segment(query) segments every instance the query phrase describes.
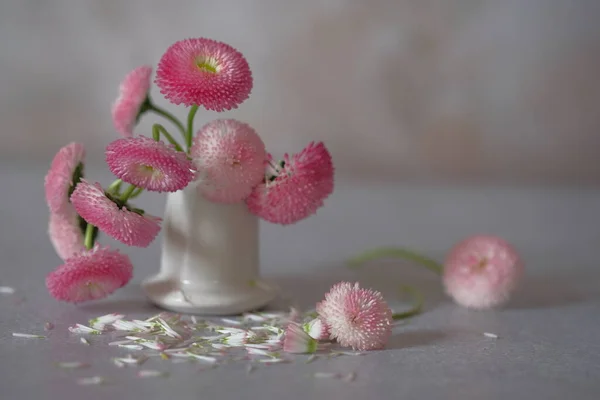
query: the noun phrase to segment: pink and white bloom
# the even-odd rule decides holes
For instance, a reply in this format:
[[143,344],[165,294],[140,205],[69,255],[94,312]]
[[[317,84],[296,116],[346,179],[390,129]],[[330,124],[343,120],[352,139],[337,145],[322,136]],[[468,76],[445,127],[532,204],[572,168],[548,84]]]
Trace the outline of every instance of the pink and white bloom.
[[133,130],[138,120],[142,107],[148,96],[151,84],[152,67],[148,66],[141,66],[130,72],[121,83],[119,89],[119,95],[113,104],[111,112],[114,126],[118,133],[125,137],[131,137],[133,134]]
[[514,248],[504,240],[498,237],[481,235],[468,238],[456,245],[447,256],[444,267],[443,281],[447,294],[453,298],[458,304],[471,309],[486,309],[499,306],[507,302],[518,283],[524,269],[522,261]]
[[51,212],[56,213],[61,213],[66,211],[70,208],[69,195],[73,188],[76,184],[83,172],[83,164],[85,156],[85,150],[83,145],[78,143],[73,142],[60,149],[53,159],[51,166],[45,178],[45,193],[46,201]]
[[69,204],[68,212],[54,213],[50,213],[48,232],[52,244],[59,257],[64,260],[85,249],[84,244],[84,238],[83,233],[79,225],[79,218],[74,208]]
[[283,344],[283,350],[289,353],[304,354],[317,352],[319,349],[318,341],[310,336],[298,325],[294,323],[290,323],[286,329]]
[[195,136],[191,150],[191,154],[199,183],[199,189],[204,196],[211,201],[223,203],[235,203],[244,200],[251,192],[254,186],[260,182],[264,175],[264,165],[266,157],[265,145],[260,137],[249,125],[233,119],[219,119],[206,124]]
[[92,184],[82,179],[71,196],[71,201],[79,215],[87,222],[95,226],[113,238],[131,246],[146,247],[152,242],[160,230],[160,218],[146,214],[141,215],[124,207],[120,208],[115,202],[107,197],[99,183]]
[[107,163],[112,173],[125,182],[151,191],[162,192],[174,192],[184,188],[194,178],[193,165],[184,152],[177,151],[173,145],[168,145],[161,141],[157,141],[143,136],[115,140],[108,145],[105,154]]
[[127,284],[132,277],[133,266],[128,256],[121,253],[117,250],[111,250],[107,247],[101,247],[97,245],[92,249],[78,253],[67,259],[65,263],[49,274],[46,279],[46,285],[51,295],[58,300],[74,303],[78,303],[103,298],[112,293],[117,289]]
[[310,336],[316,340],[320,341],[324,341],[329,339],[330,335],[329,328],[324,322],[321,318],[318,317],[302,325],[304,331]]
[[331,156],[322,142],[316,144],[312,142],[301,152],[290,157],[286,154],[283,161],[274,166],[272,156],[268,155],[269,162],[272,166],[265,180],[254,188],[246,202],[251,212],[267,221],[284,225],[295,223],[312,215],[324,204],[324,200],[333,192],[334,182],[334,169]]
[[155,81],[161,92],[168,100],[177,105],[182,104],[186,106],[197,105],[219,112],[235,108],[249,97],[253,84],[252,74],[247,61],[241,53],[229,45],[214,40],[203,38],[197,38],[178,41],[169,47],[159,62]]
[[392,312],[380,292],[372,290],[361,288],[358,283],[340,282],[332,287],[326,295],[324,300],[317,304],[316,308],[319,315],[329,327],[331,338],[337,340],[340,345],[362,351],[380,349],[384,348],[391,335],[392,323]]

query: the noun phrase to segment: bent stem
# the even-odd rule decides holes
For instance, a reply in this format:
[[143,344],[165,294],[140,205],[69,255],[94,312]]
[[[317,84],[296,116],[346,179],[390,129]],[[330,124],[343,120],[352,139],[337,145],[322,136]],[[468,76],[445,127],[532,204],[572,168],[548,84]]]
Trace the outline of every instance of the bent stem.
[[165,138],[173,145],[177,151],[183,151],[183,149],[179,144],[169,133],[162,125],[158,124],[154,124],[152,128],[152,132],[153,138],[156,142],[160,140],[160,134],[162,133]]
[[139,189],[134,185],[130,185],[120,198],[119,200],[123,203],[126,203],[127,201],[132,195],[136,189]]
[[412,296],[413,300],[413,307],[406,311],[399,313],[394,313],[391,318],[396,321],[412,317],[421,313],[424,302],[424,299],[420,291],[410,286],[403,286],[399,289],[402,291],[408,293]]
[[192,145],[193,131],[193,125],[194,119],[199,107],[198,105],[193,105],[190,109],[187,120],[187,131],[185,136],[186,142],[187,152],[189,153]]
[[184,126],[174,115],[150,102],[148,105],[148,109],[163,117],[167,119],[171,122],[178,128],[182,135],[185,141],[186,137],[186,131]]
[[383,258],[403,258],[417,263],[425,267],[435,273],[441,275],[443,271],[442,265],[433,259],[427,257],[404,248],[394,247],[383,247],[367,251],[349,260],[348,261],[348,265],[353,268],[358,267],[367,262]]

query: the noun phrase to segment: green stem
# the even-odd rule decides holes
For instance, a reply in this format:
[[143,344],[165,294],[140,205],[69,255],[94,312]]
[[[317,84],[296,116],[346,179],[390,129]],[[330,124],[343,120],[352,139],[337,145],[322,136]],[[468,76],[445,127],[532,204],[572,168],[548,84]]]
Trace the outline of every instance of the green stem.
[[174,115],[150,102],[147,108],[155,113],[162,116],[167,119],[171,122],[178,128],[182,135],[185,140],[186,136],[186,131],[184,126]]
[[133,199],[137,197],[142,193],[144,189],[140,187],[138,187],[131,195],[129,198],[129,199]]
[[86,227],[85,234],[84,244],[87,250],[92,249],[94,243],[93,237],[94,229],[94,225],[88,223]]
[[367,251],[353,258],[348,261],[349,266],[354,267],[358,267],[364,263],[370,261],[382,258],[403,258],[420,264],[435,273],[441,275],[443,271],[443,268],[441,264],[434,260],[404,248],[388,247],[383,247]]
[[412,287],[408,286],[402,286],[401,290],[408,293],[412,295],[413,299],[413,307],[406,311],[399,313],[394,313],[392,316],[393,320],[399,320],[406,319],[421,313],[424,302],[424,299],[421,293],[416,289]]
[[169,133],[162,125],[158,124],[154,124],[152,128],[152,132],[154,140],[159,141],[161,132],[169,142],[174,145],[176,150],[179,151],[183,151],[183,149],[179,144]]
[[190,150],[192,145],[193,131],[193,125],[194,119],[199,107],[198,105],[193,105],[190,109],[187,120],[187,132],[185,137],[186,139],[186,145],[188,154]]
[[137,188],[135,185],[130,185],[127,189],[122,195],[119,200],[123,203],[126,203],[133,193]]
[[120,187],[122,183],[122,179],[118,179],[116,180],[110,184],[106,190],[107,192],[112,193],[118,193]]

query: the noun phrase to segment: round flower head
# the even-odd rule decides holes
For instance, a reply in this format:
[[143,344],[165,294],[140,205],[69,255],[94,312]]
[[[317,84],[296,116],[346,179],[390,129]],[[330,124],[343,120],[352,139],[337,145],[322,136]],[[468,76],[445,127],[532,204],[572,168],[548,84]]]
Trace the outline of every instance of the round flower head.
[[69,195],[73,188],[77,183],[82,175],[85,152],[83,145],[78,143],[70,143],[59,150],[52,161],[50,169],[45,178],[45,195],[47,203],[51,212],[56,213],[65,212],[70,206]]
[[372,350],[384,348],[391,334],[392,322],[392,312],[380,293],[376,291],[360,288],[358,283],[340,282],[332,287],[326,295],[324,300],[317,304],[317,311],[320,316],[329,327],[331,338],[337,340],[341,346],[349,346],[356,350]]
[[146,247],[152,242],[160,230],[160,218],[149,215],[141,215],[124,207],[120,208],[110,199],[106,196],[101,186],[97,183],[93,185],[83,179],[77,186],[71,197],[72,202],[79,215],[87,222],[95,226],[113,238],[131,246]]
[[151,81],[152,68],[148,66],[141,66],[130,72],[121,83],[119,89],[119,95],[112,106],[112,117],[115,128],[122,136],[129,137],[133,135],[133,129],[137,122],[143,105],[147,98],[150,89]]
[[76,303],[103,298],[112,293],[117,289],[127,284],[132,277],[133,266],[128,256],[121,253],[117,250],[111,250],[107,247],[100,247],[96,245],[93,249],[80,252],[67,259],[65,263],[49,274],[46,279],[46,285],[51,295],[58,300]]
[[168,100],[175,104],[194,105],[201,105],[207,109],[219,112],[235,108],[249,97],[253,83],[252,75],[248,63],[241,53],[227,44],[204,38],[180,40],[169,47],[159,62],[155,82]]
[[48,233],[52,244],[59,257],[64,260],[70,257],[75,253],[82,251],[84,248],[84,240],[83,233],[79,225],[79,218],[74,208],[71,205],[68,212],[54,213],[50,214]]
[[[269,172],[264,182],[256,186],[246,201],[251,212],[267,221],[284,225],[295,223],[316,213],[317,209],[323,206],[325,199],[333,192],[334,178],[334,169],[330,153],[326,149],[323,143],[310,143],[302,152],[291,157],[286,154],[282,162]],[[272,157],[268,155],[269,160],[272,165]]]
[[191,161],[187,157],[185,153],[175,150],[174,145],[168,145],[161,141],[156,141],[146,137],[140,136],[134,138],[127,138],[115,140],[106,147],[106,161],[112,173],[125,182],[151,191],[164,192],[174,192],[184,188],[194,177]]
[[264,143],[258,134],[248,125],[233,119],[219,119],[211,122],[204,126],[197,134],[192,145],[191,152],[195,168],[198,172],[199,187],[203,195],[211,201],[225,203],[234,203],[244,200],[251,192],[253,187],[263,179],[266,154]]
[[502,305],[508,300],[523,272],[523,265],[517,253],[510,245],[500,238],[491,236],[473,236],[459,243],[450,252],[444,265],[443,281],[446,291],[458,304],[468,308],[477,309],[486,309]]

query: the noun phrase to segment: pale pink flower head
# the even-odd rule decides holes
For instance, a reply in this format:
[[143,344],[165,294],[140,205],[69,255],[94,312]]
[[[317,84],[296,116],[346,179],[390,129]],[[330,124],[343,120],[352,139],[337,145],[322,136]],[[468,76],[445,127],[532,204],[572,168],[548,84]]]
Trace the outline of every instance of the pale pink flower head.
[[324,341],[329,339],[330,337],[329,327],[327,325],[321,318],[318,317],[306,323],[302,326],[305,332],[311,337],[319,341]]
[[317,304],[317,313],[329,327],[331,338],[337,340],[343,347],[351,347],[356,350],[372,350],[384,348],[391,335],[392,323],[392,312],[380,292],[372,290],[360,288],[358,283],[340,282],[332,287],[326,295],[324,300]]
[[298,325],[294,323],[289,323],[286,329],[283,344],[283,349],[285,352],[299,354],[316,353],[319,349],[319,345],[317,340],[310,336]]
[[121,83],[119,89],[119,95],[112,106],[112,117],[114,126],[118,133],[125,137],[131,137],[133,134],[133,130],[138,120],[144,104],[148,96],[151,84],[152,67],[148,66],[141,66],[130,72]]
[[72,203],[80,216],[87,222],[95,226],[113,238],[131,246],[146,247],[152,242],[160,230],[160,218],[145,214],[141,215],[136,212],[128,210],[125,206],[120,207],[106,195],[99,183],[91,184],[82,179],[71,196]]
[[70,204],[68,211],[57,213],[50,213],[48,232],[52,244],[59,257],[64,260],[70,257],[74,254],[84,250],[84,239],[83,232],[80,226],[80,219],[74,208]]
[[83,164],[85,156],[85,150],[83,145],[78,143],[73,142],[60,149],[53,159],[51,166],[45,178],[45,195],[47,203],[51,212],[58,213],[63,212],[70,207],[69,197],[77,184],[83,173]]
[[167,99],[177,105],[182,104],[186,106],[197,105],[219,112],[235,108],[249,97],[253,84],[253,80],[250,68],[244,56],[234,48],[227,44],[206,38],[196,38],[178,41],[169,47],[159,62],[155,82]]
[[524,269],[523,264],[515,249],[499,237],[479,235],[471,237],[457,244],[450,252],[446,259],[443,274],[443,281],[446,291],[458,304],[471,309],[487,309],[502,305],[507,302],[516,287]]
[[219,119],[206,124],[196,135],[191,149],[191,153],[199,182],[199,189],[206,198],[213,202],[228,203],[235,203],[244,200],[251,192],[253,187],[263,179],[266,155],[265,146],[259,135],[248,125],[234,119]]
[[334,169],[331,156],[322,142],[316,143],[311,143],[301,152],[290,157],[286,154],[283,161],[274,166],[272,157],[268,155],[269,162],[273,165],[268,169],[268,173],[264,181],[255,187],[246,202],[251,212],[269,222],[286,225],[295,223],[312,215],[324,204],[324,200],[333,192],[334,182]]
[[192,162],[187,157],[186,153],[175,150],[174,145],[168,145],[161,141],[156,141],[143,136],[115,140],[108,145],[105,154],[110,171],[123,181],[151,191],[162,192],[174,192],[184,188],[194,177]]
[[133,266],[128,256],[121,253],[117,250],[111,250],[107,247],[100,247],[96,245],[93,249],[80,252],[67,259],[65,263],[49,274],[46,279],[46,285],[51,295],[58,300],[74,303],[78,303],[103,298],[127,284],[132,277]]

